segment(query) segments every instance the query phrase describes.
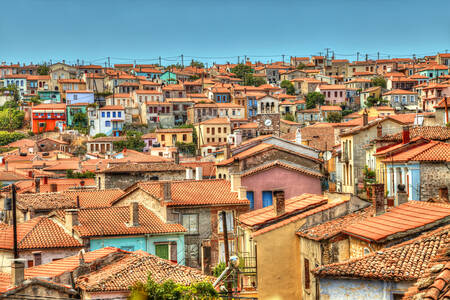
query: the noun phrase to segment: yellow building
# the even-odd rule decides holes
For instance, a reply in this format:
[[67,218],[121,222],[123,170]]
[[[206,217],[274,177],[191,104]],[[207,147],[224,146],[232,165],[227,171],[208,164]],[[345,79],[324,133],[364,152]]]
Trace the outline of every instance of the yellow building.
[[226,142],[229,134],[231,134],[231,126],[229,118],[215,118],[205,121],[201,122],[195,125],[197,133],[198,141],[198,146],[200,147],[206,144],[213,143],[219,143]]
[[193,143],[193,128],[172,128],[170,129],[156,129],[155,133],[156,133],[157,140],[161,145],[163,147],[175,147],[177,142],[184,143]]

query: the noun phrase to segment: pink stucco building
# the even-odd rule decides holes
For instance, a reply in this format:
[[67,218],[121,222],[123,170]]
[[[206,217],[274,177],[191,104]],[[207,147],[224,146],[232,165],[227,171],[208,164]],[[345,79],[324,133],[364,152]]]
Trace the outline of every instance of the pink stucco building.
[[316,89],[325,96],[325,103],[329,105],[339,105],[345,103],[346,99],[346,86],[344,85],[321,85]]

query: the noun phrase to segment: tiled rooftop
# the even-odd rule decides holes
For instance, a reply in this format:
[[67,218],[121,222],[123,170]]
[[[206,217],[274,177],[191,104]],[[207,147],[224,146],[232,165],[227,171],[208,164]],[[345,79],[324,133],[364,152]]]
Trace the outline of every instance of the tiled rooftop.
[[417,146],[405,151],[392,156],[382,161],[385,162],[407,162],[411,161],[428,162],[450,162],[450,144],[442,142],[436,141],[432,141],[422,145]]
[[152,172],[173,171],[181,171],[185,170],[185,167],[176,164],[171,162],[163,162],[141,163],[134,162],[132,163],[126,163],[114,164],[104,170],[100,172],[105,173],[117,173],[140,172]]
[[[410,128],[410,138],[423,137],[428,139],[433,140],[445,141],[450,140],[450,128],[442,126],[415,126]],[[386,135],[379,139],[381,141],[398,142],[402,141],[402,133],[401,131],[395,134]]]
[[[345,278],[365,279],[391,281],[415,281],[423,274],[430,261],[443,247],[448,246],[448,242],[450,230],[450,225],[447,225],[431,232],[423,234],[416,238],[398,245],[375,252],[360,258],[350,260],[346,262],[332,264],[323,266],[318,268],[313,271],[318,277]],[[436,298],[419,298],[422,299],[438,299]]]
[[[82,244],[77,240],[67,233],[62,228],[47,217],[37,217],[23,223],[19,223],[17,231],[18,237],[18,248],[22,250],[29,249],[60,248],[82,247]],[[13,228],[9,225],[5,225],[0,230],[0,248],[11,250],[13,249]]]
[[378,242],[382,242],[386,240],[403,237],[426,226],[432,226],[450,220],[450,205],[431,203],[416,201],[410,201],[393,208],[381,215],[368,218],[357,223],[352,224],[344,228],[343,232],[361,239]]
[[141,251],[137,251],[126,255],[121,259],[110,264],[103,268],[84,276],[79,277],[75,285],[83,290],[90,292],[100,292],[125,291],[136,282],[146,283],[149,273],[157,283],[161,283],[167,280],[172,280],[177,283],[188,285],[195,282],[202,281],[208,281],[212,282],[215,278],[205,275],[199,270],[176,264],[153,255]]
[[274,160],[276,161],[272,161],[262,164],[259,166],[252,169],[248,170],[241,174],[241,176],[249,176],[260,172],[269,169],[273,168],[278,167],[298,172],[311,176],[319,177],[323,177],[323,174],[318,171],[319,170],[314,170],[303,166],[286,161],[280,160]]

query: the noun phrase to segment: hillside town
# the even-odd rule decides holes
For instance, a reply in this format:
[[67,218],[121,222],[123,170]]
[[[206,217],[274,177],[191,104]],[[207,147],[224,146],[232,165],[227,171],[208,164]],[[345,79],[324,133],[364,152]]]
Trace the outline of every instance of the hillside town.
[[437,52],[431,56],[372,59],[358,52],[358,60],[340,59],[329,49],[317,56],[283,56],[271,61],[242,56],[225,63],[208,63],[181,55],[173,65],[160,60],[152,64],[113,64],[109,58],[99,64],[60,61],[36,63],[0,61],[0,299],[327,299],[376,299],[389,300],[450,299],[450,92],[450,53]]

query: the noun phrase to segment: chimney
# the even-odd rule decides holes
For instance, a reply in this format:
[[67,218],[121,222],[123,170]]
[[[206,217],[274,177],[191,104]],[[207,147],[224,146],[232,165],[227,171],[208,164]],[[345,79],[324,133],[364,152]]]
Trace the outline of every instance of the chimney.
[[71,232],[73,231],[73,227],[79,225],[78,218],[78,214],[79,210],[77,209],[66,209],[65,212],[65,224],[68,231]]
[[380,122],[377,126],[377,137],[380,138],[382,137],[382,126]]
[[405,185],[403,184],[398,184],[397,187],[397,205],[400,205],[404,203],[408,202],[408,195],[405,190]]
[[246,187],[241,186],[239,187],[238,188],[238,199],[241,200],[247,199],[247,192]]
[[76,200],[76,207],[79,208],[80,208],[80,199],[79,195],[77,195]]
[[138,202],[131,202],[130,205],[130,216],[129,225],[134,227],[139,226],[139,206]]
[[193,178],[193,169],[191,168],[186,168],[186,180],[192,180]]
[[167,182],[163,182],[163,196],[162,194],[163,201],[167,202],[171,202],[172,201],[171,188],[171,182],[169,181],[165,181]]
[[50,186],[50,192],[53,192],[51,193],[57,192],[57,188],[58,190],[57,185],[56,183],[51,183]]
[[363,113],[363,126],[364,126],[368,125],[368,113],[366,108]]
[[239,174],[230,174],[231,190],[233,192],[238,192],[238,190],[241,185],[241,178]]
[[375,214],[376,216],[381,215],[385,212],[384,189],[384,184],[371,184],[372,190],[373,205],[375,209]]
[[180,162],[180,156],[178,151],[177,151],[173,153],[174,157],[174,162],[175,164],[179,164]]
[[36,178],[35,181],[35,193],[40,193],[40,178]]
[[285,195],[283,190],[279,190],[281,191],[275,191],[273,192],[275,200],[274,203],[274,211],[277,217],[278,216],[283,215],[285,212]]
[[83,180],[80,181],[80,186],[83,187],[85,186],[85,181]]
[[405,144],[409,143],[410,141],[410,133],[409,126],[403,126],[402,137],[402,143]]
[[447,203],[449,199],[448,196],[448,187],[444,186],[442,186],[439,190],[439,197],[441,200],[445,200]]
[[230,144],[227,142],[224,148],[224,159],[229,159],[231,156],[231,151]]
[[24,280],[24,275],[25,263],[24,259],[13,259],[11,265],[11,284],[14,286],[18,286],[22,284]]
[[202,180],[203,178],[203,176],[202,167],[196,167],[195,176],[196,180]]
[[48,184],[48,177],[46,176],[44,177],[43,178],[43,184],[46,184],[44,185]]
[[28,177],[32,178],[33,176],[33,171],[29,170],[28,173]]

